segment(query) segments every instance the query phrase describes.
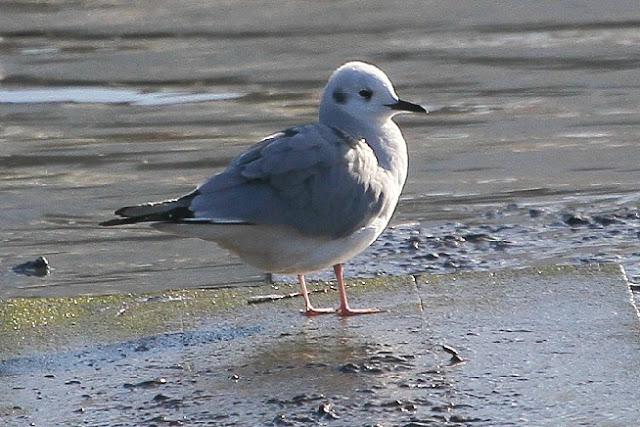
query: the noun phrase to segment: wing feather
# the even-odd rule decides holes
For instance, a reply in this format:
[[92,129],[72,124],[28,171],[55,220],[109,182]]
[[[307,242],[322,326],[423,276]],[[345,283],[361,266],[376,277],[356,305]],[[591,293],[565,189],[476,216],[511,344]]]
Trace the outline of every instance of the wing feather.
[[307,235],[329,235],[335,237],[347,235],[365,224],[378,213],[386,201],[383,184],[375,179],[375,171],[378,166],[376,156],[365,141],[356,139],[339,130],[322,125],[315,124],[292,128],[266,138],[232,161],[225,171],[209,179],[198,187],[199,195],[193,199],[189,208],[194,212],[194,218],[220,218],[257,224],[270,224],[289,225]]

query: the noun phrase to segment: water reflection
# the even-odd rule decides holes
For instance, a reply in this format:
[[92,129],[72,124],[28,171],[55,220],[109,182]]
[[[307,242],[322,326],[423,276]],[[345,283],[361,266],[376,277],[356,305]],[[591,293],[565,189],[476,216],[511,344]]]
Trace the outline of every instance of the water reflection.
[[166,91],[160,92],[151,92],[133,89],[96,87],[86,86],[88,87],[50,87],[7,89],[0,89],[0,103],[9,104],[38,104],[61,103],[98,104],[124,104],[148,106],[154,106],[228,100],[240,98],[241,94],[228,93],[224,94],[177,92]]

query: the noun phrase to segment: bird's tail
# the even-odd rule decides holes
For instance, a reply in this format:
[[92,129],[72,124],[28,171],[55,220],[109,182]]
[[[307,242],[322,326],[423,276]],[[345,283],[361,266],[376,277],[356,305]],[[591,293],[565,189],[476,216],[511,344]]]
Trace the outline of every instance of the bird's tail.
[[188,218],[193,218],[194,214],[189,207],[193,198],[200,194],[197,190],[189,194],[180,198],[171,200],[125,207],[118,209],[114,214],[121,217],[98,223],[102,226],[112,226],[130,224],[141,222],[151,222],[166,221],[173,222]]

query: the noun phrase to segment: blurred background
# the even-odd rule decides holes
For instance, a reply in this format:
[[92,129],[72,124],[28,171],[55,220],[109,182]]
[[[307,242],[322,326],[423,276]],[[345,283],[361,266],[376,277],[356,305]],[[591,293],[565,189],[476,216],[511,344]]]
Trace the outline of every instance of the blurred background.
[[[165,236],[144,226],[104,229],[96,225],[120,206],[177,196],[188,191],[258,139],[285,127],[316,120],[318,97],[332,70],[348,60],[359,59],[377,64],[388,74],[403,98],[429,106],[429,117],[399,117],[411,153],[409,178],[393,224],[380,240],[346,268],[349,276],[486,269],[556,263],[622,262],[633,280],[639,277],[640,183],[640,4],[637,0],[604,2],[564,1],[509,2],[429,1],[256,2],[252,1],[82,0],[4,1],[0,7],[0,296],[99,294],[189,287],[242,285],[264,280],[262,275],[211,243]],[[53,268],[46,278],[15,274],[12,266],[44,255]]]

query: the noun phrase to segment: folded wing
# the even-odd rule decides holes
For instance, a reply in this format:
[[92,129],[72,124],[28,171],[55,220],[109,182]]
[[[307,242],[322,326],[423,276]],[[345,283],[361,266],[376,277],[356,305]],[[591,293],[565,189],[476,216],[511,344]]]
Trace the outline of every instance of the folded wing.
[[204,183],[198,189],[201,194],[192,201],[191,206],[196,218],[226,219],[246,221],[250,223],[288,225],[305,234],[339,237],[347,235],[365,224],[378,213],[386,201],[382,182],[376,180],[378,164],[374,153],[364,140],[358,140],[337,129],[322,125],[308,125],[289,129],[265,139],[240,156],[233,160],[228,169]]
[[318,124],[291,128],[266,138],[233,160],[226,170],[202,183],[193,193],[176,200],[121,209],[115,213],[128,218],[112,220],[124,223],[143,221],[164,221],[265,224],[291,226],[303,234],[339,237],[348,235],[375,218],[388,200],[382,180],[387,175],[377,173],[378,164],[375,154],[365,141],[348,135],[341,130]]

